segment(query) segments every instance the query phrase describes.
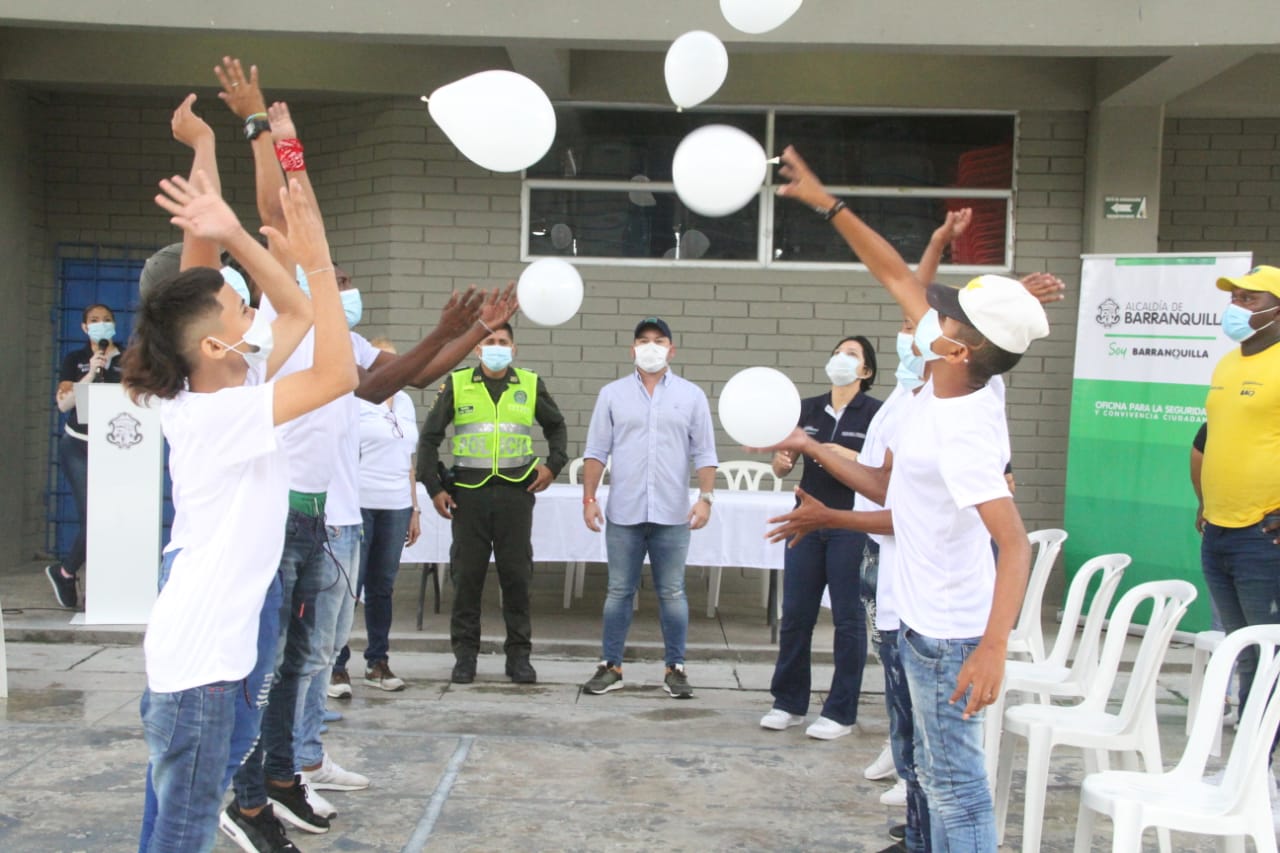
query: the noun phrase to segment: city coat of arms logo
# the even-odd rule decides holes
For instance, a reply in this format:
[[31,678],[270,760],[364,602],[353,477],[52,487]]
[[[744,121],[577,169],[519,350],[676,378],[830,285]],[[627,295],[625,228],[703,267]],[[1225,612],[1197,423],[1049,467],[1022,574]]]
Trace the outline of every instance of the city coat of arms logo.
[[1120,306],[1113,299],[1109,298],[1100,303],[1095,320],[1101,325],[1106,328],[1112,328],[1120,322],[1121,318]]
[[140,430],[141,422],[127,412],[122,412],[108,421],[109,431],[107,437],[108,442],[122,449],[130,449],[144,440]]

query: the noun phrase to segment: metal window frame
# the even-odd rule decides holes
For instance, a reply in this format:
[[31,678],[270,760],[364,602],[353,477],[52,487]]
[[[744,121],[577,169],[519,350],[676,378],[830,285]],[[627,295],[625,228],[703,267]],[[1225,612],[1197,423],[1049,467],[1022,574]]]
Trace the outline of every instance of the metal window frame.
[[[521,262],[527,263],[545,257],[556,257],[574,264],[623,267],[723,269],[776,269],[783,271],[850,272],[867,271],[866,265],[858,262],[804,261],[775,260],[771,257],[776,193],[772,170],[768,170],[759,197],[756,260],[633,258],[574,255],[531,255],[529,251],[531,192],[537,190],[631,192],[638,186],[632,181],[561,178],[529,178],[526,169],[522,174],[520,198],[521,219],[519,251]],[[1000,265],[940,265],[939,273],[962,275],[1012,272],[1015,262],[1015,213],[1020,143],[1020,116],[1017,111],[948,109],[804,107],[731,106],[715,108],[719,113],[765,113],[765,151],[775,150],[776,115],[915,116],[973,116],[1012,117],[1013,121],[1013,166],[1010,189],[830,186],[826,187],[835,196],[882,198],[989,198],[1006,200],[1006,230],[1005,263]],[[557,107],[645,112],[666,110],[667,106],[652,104],[592,102],[559,102]],[[650,182],[643,185],[647,191],[674,192],[673,182]]]

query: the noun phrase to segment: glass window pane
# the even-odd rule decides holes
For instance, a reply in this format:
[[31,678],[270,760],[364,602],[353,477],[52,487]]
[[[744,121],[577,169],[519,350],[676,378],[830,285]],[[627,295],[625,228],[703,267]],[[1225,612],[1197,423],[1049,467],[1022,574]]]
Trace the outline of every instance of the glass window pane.
[[1012,188],[1014,117],[982,115],[802,115],[779,113],[774,124],[777,150],[793,144],[825,184],[837,186],[967,187],[1008,189]]
[[557,255],[562,256],[658,259],[676,257],[678,243],[681,260],[757,260],[759,197],[738,212],[725,217],[707,218],[689,211],[671,191],[586,191],[535,189],[530,191],[529,252],[531,256]]
[[[943,199],[884,197],[846,197],[845,201],[855,213],[890,242],[910,265],[919,261],[933,232],[944,219],[947,211],[970,206],[974,214],[969,228],[943,255],[942,264],[1006,266],[1007,199]],[[859,261],[832,226],[806,206],[780,199],[775,204],[773,258],[778,261],[848,263]]]
[[653,181],[671,181],[671,162],[677,145],[692,130],[708,124],[726,124],[740,128],[764,144],[765,118],[763,113],[676,112],[672,109],[662,110],[585,108],[561,105],[556,107],[557,123],[556,139],[544,158],[527,170],[527,176],[533,178],[576,178],[598,180],[627,180],[641,174]]

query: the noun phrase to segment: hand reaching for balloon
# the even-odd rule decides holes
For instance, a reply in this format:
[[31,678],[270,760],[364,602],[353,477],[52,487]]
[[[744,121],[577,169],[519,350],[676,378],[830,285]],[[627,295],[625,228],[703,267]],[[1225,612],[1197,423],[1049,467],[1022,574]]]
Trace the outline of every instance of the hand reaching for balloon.
[[515,314],[519,307],[515,293],[516,283],[512,280],[505,290],[500,291],[496,289],[487,295],[479,310],[479,320],[490,329],[494,329],[503,324],[508,323]]
[[246,75],[240,60],[229,56],[223,56],[223,65],[214,67],[214,72],[223,88],[218,96],[242,121],[254,115],[267,113],[264,97],[259,86],[258,71],[256,65],[250,67],[248,76]]
[[155,202],[172,214],[170,222],[197,238],[215,241],[224,244],[232,237],[244,230],[234,213],[216,191],[203,171],[195,171],[192,182],[178,175],[160,182],[162,193],[155,196]]
[[271,133],[276,140],[297,139],[297,131],[288,106],[286,102],[274,102],[267,110]]
[[463,293],[454,292],[441,310],[438,328],[450,338],[454,338],[466,332],[477,319],[480,305],[484,292],[478,291],[474,285],[470,285]]
[[804,161],[792,145],[787,147],[780,156],[779,175],[788,182],[777,187],[777,195],[794,199],[816,210],[828,210],[835,202],[834,197],[829,194],[821,182]]
[[1043,304],[1047,304],[1065,299],[1065,283],[1056,276],[1045,272],[1037,272],[1023,277],[1021,281],[1025,288]]
[[205,121],[193,112],[192,108],[197,99],[197,95],[193,93],[188,95],[172,114],[171,121],[171,129],[175,139],[193,149],[201,142],[213,142],[215,138],[213,131]]
[[966,231],[971,222],[972,208],[962,208],[959,210],[947,212],[944,222],[933,233],[931,241],[945,245],[950,245]]

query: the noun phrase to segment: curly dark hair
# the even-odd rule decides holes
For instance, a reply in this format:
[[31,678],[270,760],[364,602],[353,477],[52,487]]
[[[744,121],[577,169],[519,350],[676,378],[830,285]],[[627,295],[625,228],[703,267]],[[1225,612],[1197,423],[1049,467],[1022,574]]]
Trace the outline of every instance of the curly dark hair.
[[220,271],[206,267],[196,267],[181,272],[174,278],[148,289],[138,310],[131,340],[122,361],[122,380],[131,398],[139,404],[145,404],[149,398],[171,399],[183,389],[192,369],[186,353],[187,336],[193,324],[221,311],[216,295],[224,284]]

